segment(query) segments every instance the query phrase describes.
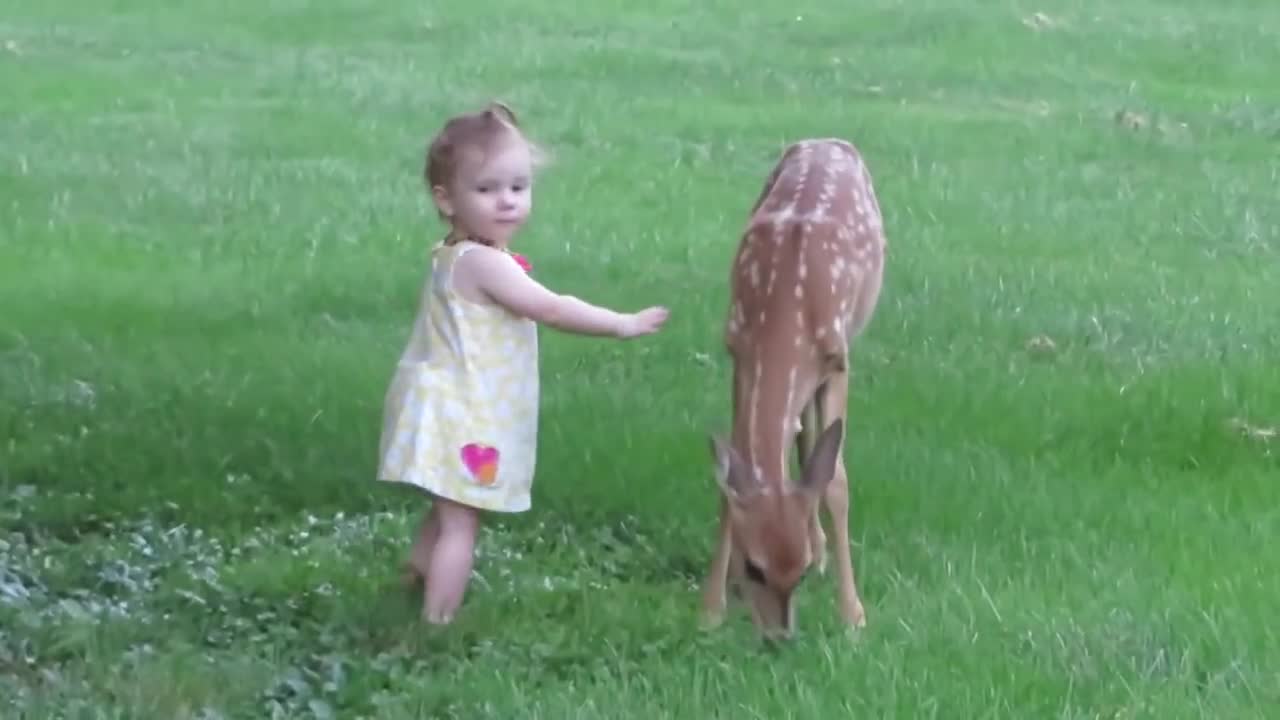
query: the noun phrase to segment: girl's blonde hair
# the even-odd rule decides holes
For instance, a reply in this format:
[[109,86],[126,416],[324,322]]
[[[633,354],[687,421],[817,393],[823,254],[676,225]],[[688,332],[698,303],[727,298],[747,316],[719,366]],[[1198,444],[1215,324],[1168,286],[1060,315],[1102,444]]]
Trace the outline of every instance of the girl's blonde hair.
[[545,165],[547,158],[545,153],[524,134],[514,113],[509,106],[499,101],[492,101],[482,110],[455,116],[449,119],[428,145],[423,176],[429,192],[436,186],[447,186],[456,174],[464,152],[477,151],[484,157],[502,142],[515,136],[529,147],[536,168]]

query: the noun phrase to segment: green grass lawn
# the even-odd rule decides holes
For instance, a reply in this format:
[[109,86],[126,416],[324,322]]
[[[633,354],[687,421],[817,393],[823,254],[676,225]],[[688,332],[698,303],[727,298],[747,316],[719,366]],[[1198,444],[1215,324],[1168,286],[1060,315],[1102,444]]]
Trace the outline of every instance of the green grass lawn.
[[[1260,0],[1002,3],[961,0],[731,3],[513,2],[254,2],[9,2],[0,17],[0,670],[0,716],[7,718],[515,717],[554,718],[1237,718],[1264,717],[1280,706],[1280,442],[1266,432],[1280,423],[1280,6]],[[891,250],[879,313],[855,353],[848,448],[855,564],[870,625],[852,640],[839,630],[830,575],[801,587],[798,638],[772,652],[759,644],[741,607],[718,632],[697,631],[698,588],[711,556],[716,498],[706,432],[727,427],[729,367],[721,345],[729,263],[748,210],[783,143],[817,134],[848,137],[867,157],[885,215]],[[485,526],[474,583],[456,625],[431,633],[396,579],[422,500],[373,481],[383,392],[411,322],[427,249],[442,234],[419,181],[424,144],[445,116],[504,98],[556,159],[540,180],[532,223],[518,243],[551,287],[629,310],[660,302],[673,308],[664,333],[629,344],[542,333],[544,406],[534,511]]]

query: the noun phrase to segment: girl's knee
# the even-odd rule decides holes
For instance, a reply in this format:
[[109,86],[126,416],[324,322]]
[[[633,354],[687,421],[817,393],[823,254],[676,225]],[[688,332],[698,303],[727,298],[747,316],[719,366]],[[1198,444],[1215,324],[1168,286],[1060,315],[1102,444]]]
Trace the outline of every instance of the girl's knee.
[[458,532],[466,532],[473,533],[477,530],[479,523],[479,512],[474,508],[443,498],[437,498],[435,508],[438,520],[442,531],[451,533]]

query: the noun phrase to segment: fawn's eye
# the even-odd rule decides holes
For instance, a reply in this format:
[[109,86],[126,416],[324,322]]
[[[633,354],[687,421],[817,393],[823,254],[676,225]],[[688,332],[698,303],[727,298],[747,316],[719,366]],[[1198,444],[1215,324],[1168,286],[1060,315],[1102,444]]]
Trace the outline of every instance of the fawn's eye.
[[749,559],[744,559],[744,567],[746,576],[749,580],[758,584],[765,584],[764,576],[760,567]]

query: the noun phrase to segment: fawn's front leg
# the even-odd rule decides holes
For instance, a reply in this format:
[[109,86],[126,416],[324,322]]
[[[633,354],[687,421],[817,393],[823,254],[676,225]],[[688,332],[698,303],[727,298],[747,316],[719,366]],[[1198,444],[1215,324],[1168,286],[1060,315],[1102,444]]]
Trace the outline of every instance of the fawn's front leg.
[[[795,446],[802,471],[812,451],[817,438],[821,431],[820,397],[816,395],[802,411],[800,432],[796,435]],[[821,521],[821,503],[815,503],[809,531],[809,542],[812,559],[820,576],[826,574],[828,564],[827,539]]]
[[708,574],[704,582],[702,617],[702,627],[710,630],[720,625],[724,618],[726,603],[725,595],[732,545],[732,540],[729,515],[729,500],[722,495],[720,499],[720,509],[717,545]]
[[[857,590],[851,556],[848,520],[850,506],[848,480],[843,453],[844,444],[842,440],[835,467],[835,473],[825,492],[825,502],[832,521],[838,576],[839,609],[843,620],[852,628],[866,626],[865,611]],[[848,372],[842,372],[833,376],[822,388],[822,406],[825,411],[823,420],[824,426],[828,426],[837,418],[844,419],[846,429],[848,425],[847,416]]]
[[820,504],[815,503],[809,533],[809,542],[813,560],[819,575],[825,575],[828,567],[827,538],[821,523],[820,512]]

